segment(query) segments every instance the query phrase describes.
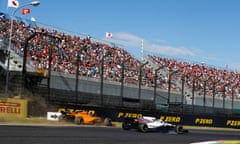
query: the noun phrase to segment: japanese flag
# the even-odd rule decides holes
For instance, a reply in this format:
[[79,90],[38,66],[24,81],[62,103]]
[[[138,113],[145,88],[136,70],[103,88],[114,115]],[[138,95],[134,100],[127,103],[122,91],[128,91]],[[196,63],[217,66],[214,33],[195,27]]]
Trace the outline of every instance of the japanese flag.
[[8,0],[8,7],[12,7],[17,8],[19,7],[19,3],[18,0]]
[[106,38],[111,38],[112,37],[112,33],[106,32]]

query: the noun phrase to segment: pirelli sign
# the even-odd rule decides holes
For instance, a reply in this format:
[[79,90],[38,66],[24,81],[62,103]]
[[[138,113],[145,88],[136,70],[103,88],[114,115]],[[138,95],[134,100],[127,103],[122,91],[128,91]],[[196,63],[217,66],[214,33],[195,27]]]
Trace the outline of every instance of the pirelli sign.
[[25,100],[20,99],[16,99],[4,98],[6,99],[0,98],[0,117],[7,117],[9,118],[14,117],[25,118],[27,115],[27,101]]

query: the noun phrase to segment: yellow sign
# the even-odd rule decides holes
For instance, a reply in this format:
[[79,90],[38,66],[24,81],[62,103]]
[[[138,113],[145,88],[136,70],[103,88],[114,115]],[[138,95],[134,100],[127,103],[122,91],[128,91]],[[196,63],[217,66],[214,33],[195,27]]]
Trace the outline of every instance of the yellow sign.
[[120,118],[135,118],[135,119],[143,117],[142,116],[142,114],[138,113],[133,113],[123,112],[119,112],[117,117]]
[[[64,108],[60,108],[59,107],[58,112],[66,112],[71,113],[72,112],[83,111],[83,110],[77,109],[68,109]],[[95,110],[85,110],[86,111],[87,111],[89,115],[95,115],[95,113],[96,115]]]
[[37,73],[42,74],[45,78],[47,74],[46,71],[46,70],[38,68],[36,70]]
[[212,125],[213,123],[213,119],[208,118],[210,119],[204,118],[196,118],[195,120],[195,124],[206,125]]
[[181,121],[181,117],[179,116],[160,116],[160,119],[166,122],[172,123],[170,122],[180,123]]
[[26,100],[16,99],[12,99],[8,98],[6,99],[0,99],[0,117],[9,117],[7,118],[14,117],[24,118],[27,117],[27,102]]
[[231,126],[236,127],[240,126],[240,120],[227,120],[226,125],[227,126]]

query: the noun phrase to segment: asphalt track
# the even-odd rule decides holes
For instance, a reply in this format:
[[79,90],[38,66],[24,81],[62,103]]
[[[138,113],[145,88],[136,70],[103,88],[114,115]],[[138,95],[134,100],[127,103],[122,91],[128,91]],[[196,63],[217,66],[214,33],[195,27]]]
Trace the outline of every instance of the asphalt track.
[[81,126],[12,126],[2,125],[0,128],[0,144],[188,144],[192,142],[211,140],[228,139],[233,140],[240,139],[240,131],[232,131],[196,130],[190,129],[188,134],[177,135],[177,134],[149,133],[141,133],[134,130],[125,131],[120,128],[112,127],[103,127]]

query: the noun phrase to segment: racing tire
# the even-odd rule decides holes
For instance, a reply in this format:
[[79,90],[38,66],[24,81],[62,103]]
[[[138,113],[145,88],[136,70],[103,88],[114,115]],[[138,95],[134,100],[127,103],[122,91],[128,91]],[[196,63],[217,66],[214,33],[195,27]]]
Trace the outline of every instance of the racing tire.
[[63,122],[66,121],[65,116],[64,115],[60,115],[58,118],[59,122]]
[[129,122],[125,121],[122,123],[122,129],[125,130],[130,130],[131,128],[131,124]]
[[148,130],[148,126],[145,124],[139,124],[139,128],[138,128],[140,132],[146,133]]
[[104,125],[107,126],[112,126],[112,120],[109,118],[105,118],[104,121]]
[[84,121],[82,117],[75,117],[74,121],[76,125],[77,123],[79,125],[84,123]]
[[179,134],[183,134],[184,132],[183,126],[181,125],[177,125],[175,128],[176,133]]

